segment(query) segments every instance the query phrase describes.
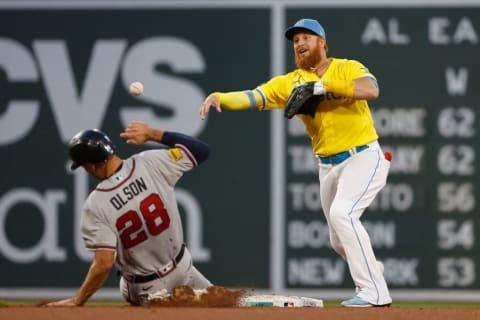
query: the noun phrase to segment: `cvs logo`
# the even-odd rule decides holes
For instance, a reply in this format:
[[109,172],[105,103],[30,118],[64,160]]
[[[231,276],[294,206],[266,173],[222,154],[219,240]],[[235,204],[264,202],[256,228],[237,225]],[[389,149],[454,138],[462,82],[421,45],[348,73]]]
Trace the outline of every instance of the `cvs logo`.
[[[0,38],[0,68],[4,71],[8,82],[43,82],[50,107],[51,107],[61,140],[65,142],[78,131],[87,128],[101,128],[112,96],[116,80],[121,76],[121,82],[127,93],[130,82],[137,80],[142,81],[146,88],[144,94],[135,98],[140,104],[112,106],[118,110],[123,127],[133,120],[141,120],[166,130],[178,130],[196,137],[207,123],[200,120],[196,111],[204,99],[204,92],[193,82],[175,75],[163,73],[155,69],[159,65],[169,66],[173,74],[192,73],[202,73],[206,69],[204,60],[199,50],[191,43],[183,39],[171,37],[151,37],[138,42],[128,48],[126,39],[100,39],[95,41],[85,73],[84,79],[75,79],[72,63],[65,40],[59,39],[33,39],[31,50],[16,40],[7,38]],[[31,99],[15,99],[7,102],[6,110],[0,116],[0,146],[15,143],[30,133],[38,117],[41,104],[39,100]],[[168,109],[168,116],[159,117],[152,108]]]

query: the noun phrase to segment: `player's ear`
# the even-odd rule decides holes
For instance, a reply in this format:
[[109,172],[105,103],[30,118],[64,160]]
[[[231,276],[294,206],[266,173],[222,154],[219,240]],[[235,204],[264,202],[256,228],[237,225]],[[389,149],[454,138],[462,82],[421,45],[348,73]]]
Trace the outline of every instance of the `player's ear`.
[[89,162],[85,162],[87,163],[82,164],[83,168],[88,172],[90,173],[98,169],[98,164]]
[[325,38],[319,37],[318,36],[320,46],[322,46],[322,44],[325,50],[325,52],[328,52],[328,46]]

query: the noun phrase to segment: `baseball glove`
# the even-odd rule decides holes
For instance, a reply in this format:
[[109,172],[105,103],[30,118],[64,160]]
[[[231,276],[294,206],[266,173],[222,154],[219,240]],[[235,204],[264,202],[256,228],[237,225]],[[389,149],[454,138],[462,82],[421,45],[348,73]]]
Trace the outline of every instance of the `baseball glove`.
[[284,116],[290,120],[294,115],[299,114],[304,114],[309,115],[313,118],[315,116],[315,112],[318,102],[318,96],[314,96],[314,91],[315,81],[306,82],[294,88],[289,97],[287,101]]

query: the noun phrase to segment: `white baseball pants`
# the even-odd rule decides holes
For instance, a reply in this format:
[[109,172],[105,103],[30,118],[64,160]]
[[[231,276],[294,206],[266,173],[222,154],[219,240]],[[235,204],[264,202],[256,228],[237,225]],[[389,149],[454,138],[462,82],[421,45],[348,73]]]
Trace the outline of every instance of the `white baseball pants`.
[[353,280],[358,290],[358,296],[372,304],[377,305],[387,304],[392,302],[387,285],[380,266],[376,259],[369,237],[360,220],[365,209],[370,205],[377,194],[386,184],[390,163],[385,157],[378,142],[369,143],[369,148],[354,154],[344,161],[338,164],[323,164],[319,162],[320,193],[323,210],[329,227],[330,240],[333,248],[347,263]]

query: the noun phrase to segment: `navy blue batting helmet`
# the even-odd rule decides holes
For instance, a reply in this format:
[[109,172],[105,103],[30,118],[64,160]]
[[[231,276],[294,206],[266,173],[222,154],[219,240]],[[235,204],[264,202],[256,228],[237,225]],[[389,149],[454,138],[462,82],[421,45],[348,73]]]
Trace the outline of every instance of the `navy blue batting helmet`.
[[91,129],[87,130],[81,131],[71,138],[68,147],[69,156],[72,161],[71,169],[74,170],[85,163],[99,163],[105,161],[115,154],[115,146],[107,135],[103,132],[97,129]]

